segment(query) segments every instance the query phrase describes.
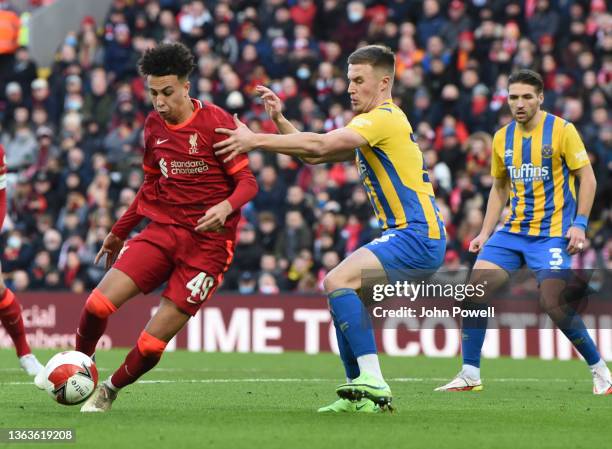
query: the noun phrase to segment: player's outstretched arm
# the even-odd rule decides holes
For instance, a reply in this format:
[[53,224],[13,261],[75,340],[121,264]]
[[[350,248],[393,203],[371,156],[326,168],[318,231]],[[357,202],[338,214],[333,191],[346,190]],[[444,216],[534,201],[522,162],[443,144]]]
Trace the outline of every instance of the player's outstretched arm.
[[340,162],[351,161],[355,159],[355,149],[339,151],[322,156],[300,157],[303,162],[314,165],[318,164],[327,163]]
[[[256,87],[256,91],[262,99],[266,112],[274,123],[281,134],[292,134],[297,133],[300,131],[282,114],[283,104],[279,97],[269,88],[260,85]],[[319,164],[324,163],[349,161],[354,159],[354,150],[349,150],[338,152],[324,156],[304,156],[299,158],[304,162],[310,164]]]
[[469,249],[470,252],[479,252],[486,242],[494,230],[499,220],[501,214],[508,201],[510,187],[508,177],[502,178],[494,178],[494,182],[490,192],[482,228],[480,234],[471,241]]
[[591,164],[588,164],[572,172],[578,179],[580,184],[579,186],[577,210],[577,215],[572,225],[568,230],[565,237],[568,239],[567,249],[570,256],[579,252],[584,248],[584,243],[586,239],[586,230],[588,223],[588,218],[590,214],[594,200],[597,186],[597,182]]
[[215,144],[216,156],[225,156],[224,163],[241,154],[246,153],[256,148],[269,152],[285,154],[298,157],[316,157],[325,156],[329,154],[353,149],[368,144],[366,140],[356,132],[348,128],[340,128],[325,134],[302,132],[287,135],[259,134],[254,133],[234,115],[236,129],[217,128],[215,132],[227,135],[228,138]]
[[270,89],[261,85],[256,86],[257,93],[262,99],[266,112],[274,123],[281,134],[291,134],[300,132],[293,125],[282,113],[283,105],[279,97]]

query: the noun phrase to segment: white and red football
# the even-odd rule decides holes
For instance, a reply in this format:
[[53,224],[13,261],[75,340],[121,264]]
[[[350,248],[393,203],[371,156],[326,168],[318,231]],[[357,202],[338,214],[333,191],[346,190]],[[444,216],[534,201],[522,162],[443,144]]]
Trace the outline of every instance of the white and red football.
[[94,362],[90,357],[83,353],[76,351],[65,351],[57,354],[50,359],[45,368],[44,374],[45,382],[45,389],[52,398],[57,402],[64,405],[75,405],[83,402],[92,394],[96,387],[98,382],[98,373]]

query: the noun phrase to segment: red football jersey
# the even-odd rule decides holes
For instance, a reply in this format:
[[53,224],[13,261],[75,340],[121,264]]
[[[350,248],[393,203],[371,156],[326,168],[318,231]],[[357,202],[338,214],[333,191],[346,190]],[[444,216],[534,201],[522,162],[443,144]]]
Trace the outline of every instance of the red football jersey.
[[[215,128],[236,128],[232,116],[217,106],[192,99],[195,109],[192,115],[184,122],[175,126],[167,124],[155,110],[146,117],[144,132],[145,148],[143,167],[146,176],[157,175],[155,182],[145,182],[139,196],[137,213],[159,223],[181,225],[193,230],[197,224],[197,220],[205,214],[206,210],[228,198],[235,188],[235,183],[231,175],[248,166],[248,156],[241,155],[224,164],[214,153],[213,145],[227,136],[214,132]],[[233,234],[240,216],[240,211],[238,210],[229,215],[224,227]]]

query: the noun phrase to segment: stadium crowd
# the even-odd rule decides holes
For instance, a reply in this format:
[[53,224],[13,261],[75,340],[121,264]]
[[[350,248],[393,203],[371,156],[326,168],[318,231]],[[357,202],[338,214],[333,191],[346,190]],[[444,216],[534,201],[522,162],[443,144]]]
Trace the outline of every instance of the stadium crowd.
[[[508,74],[519,67],[538,70],[545,79],[545,110],[572,121],[583,137],[598,179],[598,191],[589,226],[587,249],[573,260],[576,267],[612,269],[612,116],[612,17],[604,0],[393,1],[283,0],[243,1],[115,0],[103,24],[88,16],[61,44],[48,78],[42,78],[26,47],[16,47],[0,78],[0,141],[7,151],[9,211],[2,234],[2,269],[11,288],[84,291],[96,285],[105,271],[92,262],[112,224],[130,205],[142,180],[142,129],[145,116],[153,108],[135,64],[142,52],[160,41],[182,41],[192,48],[198,62],[191,78],[192,96],[218,105],[240,116],[253,130],[275,131],[253,89],[259,84],[270,86],[284,102],[284,114],[300,129],[322,133],[347,124],[351,118],[346,78],[346,56],[363,43],[382,43],[394,49],[397,58],[394,100],[406,113],[416,133],[447,226],[448,246],[445,263],[450,269],[471,264],[473,257],[466,249],[480,229],[492,179],[489,174],[492,134],[511,119],[506,103]],[[379,235],[378,225],[353,163],[307,166],[289,157],[252,152],[249,162],[260,183],[260,194],[244,208],[234,261],[222,288],[245,292],[320,291],[322,279],[346,254]]]

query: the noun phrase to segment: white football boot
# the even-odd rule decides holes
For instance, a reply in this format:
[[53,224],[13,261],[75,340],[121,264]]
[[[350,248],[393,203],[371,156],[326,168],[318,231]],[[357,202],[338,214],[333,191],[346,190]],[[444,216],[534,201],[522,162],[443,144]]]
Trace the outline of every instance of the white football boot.
[[442,386],[435,388],[434,392],[435,391],[460,392],[465,391],[482,391],[483,387],[482,383],[480,379],[474,379],[470,377],[462,370],[462,371],[458,373],[456,377],[454,378],[448,383]]
[[35,355],[31,354],[27,354],[19,358],[19,361],[22,368],[29,376],[36,376],[40,372],[44,371],[44,366],[38,361]]
[[612,377],[610,371],[606,365],[599,367],[591,369],[593,377],[593,393],[596,395],[612,395]]
[[85,413],[94,412],[106,412],[110,410],[113,402],[117,397],[117,393],[110,388],[103,382],[98,385],[98,386],[93,393],[81,407],[80,411]]

